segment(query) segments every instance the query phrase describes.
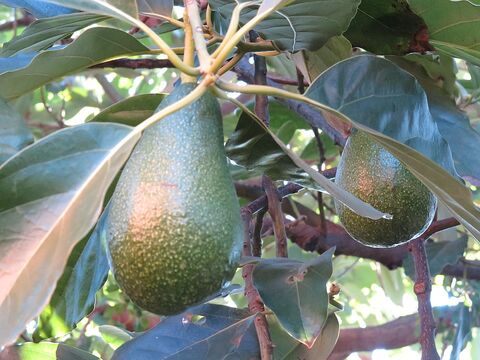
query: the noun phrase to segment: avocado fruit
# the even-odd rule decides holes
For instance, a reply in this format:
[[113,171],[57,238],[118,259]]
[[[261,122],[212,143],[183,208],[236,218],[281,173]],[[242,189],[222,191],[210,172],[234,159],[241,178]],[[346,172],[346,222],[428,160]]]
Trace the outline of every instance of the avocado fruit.
[[341,203],[335,200],[336,210],[340,220],[346,231],[356,240],[365,245],[373,247],[392,247],[409,241],[419,236],[426,230],[433,220],[436,208],[436,198],[397,158],[363,132],[355,131],[349,137],[344,148],[337,170],[335,181],[342,188],[379,210],[392,215],[393,219],[384,219],[374,220],[358,215]]
[[[239,205],[224,150],[222,119],[218,100],[208,92],[194,102],[159,121],[144,132],[126,164],[113,194],[106,228],[109,260],[112,271],[121,289],[141,308],[162,315],[178,314],[187,307],[197,303],[218,292],[232,279],[241,251],[243,232]],[[162,102],[157,111],[182,99],[194,89],[195,85],[187,83],[178,86]]]

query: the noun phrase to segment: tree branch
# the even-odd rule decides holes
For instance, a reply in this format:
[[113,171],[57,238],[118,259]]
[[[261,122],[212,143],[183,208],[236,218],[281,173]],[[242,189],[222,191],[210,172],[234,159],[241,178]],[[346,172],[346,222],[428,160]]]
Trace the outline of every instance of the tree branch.
[[13,21],[3,22],[5,23],[0,24],[0,31],[12,30],[18,26],[27,26],[31,24],[31,23],[35,21],[35,17],[28,15],[25,16],[19,19],[17,19]]
[[[273,346],[271,340],[267,321],[264,314],[265,308],[258,292],[254,286],[252,277],[255,264],[247,264],[242,269],[242,273],[245,283],[245,297],[247,298],[249,310],[253,313],[257,314],[254,322],[259,342],[261,358],[263,360],[269,360],[273,359]],[[250,226],[252,218],[252,214],[248,209],[242,208],[241,214],[243,222],[244,230],[243,256],[252,256],[250,230]]]
[[273,224],[274,232],[276,243],[276,257],[288,257],[287,242],[287,238],[285,230],[284,217],[281,207],[281,198],[275,186],[272,181],[268,176],[264,175],[262,178],[262,184],[266,194],[268,205],[268,211],[272,220]]
[[425,237],[421,236],[411,241],[410,246],[414,262],[415,272],[415,278],[414,291],[417,296],[418,304],[418,310],[420,317],[421,331],[420,338],[420,342],[422,350],[422,360],[440,360],[440,357],[436,349],[435,342],[435,333],[436,327],[430,300],[431,288],[431,278],[424,241]]
[[142,68],[146,69],[167,68],[174,68],[174,65],[167,59],[125,59],[124,58],[120,59],[112,60],[91,66],[90,68],[121,68],[138,69]]

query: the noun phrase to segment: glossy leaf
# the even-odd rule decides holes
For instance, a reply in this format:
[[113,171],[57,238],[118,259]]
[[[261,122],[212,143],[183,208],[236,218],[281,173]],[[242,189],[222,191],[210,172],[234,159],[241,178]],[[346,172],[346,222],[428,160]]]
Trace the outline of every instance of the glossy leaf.
[[[360,0],[327,0],[321,1],[300,0],[296,1],[286,1],[287,5],[265,19],[255,29],[269,40],[273,40],[277,46],[283,50],[296,51],[303,49],[316,50],[323,46],[330,37],[342,34],[347,28],[359,5]],[[223,22],[228,22],[236,2],[229,0],[213,0],[208,3],[219,13]],[[242,23],[248,22],[257,12],[257,8],[251,7],[244,10],[241,19]],[[277,5],[281,1],[272,1],[272,5]]]
[[[58,78],[83,69],[106,60],[123,55],[130,55],[149,52],[148,49],[132,36],[123,31],[111,28],[96,27],[86,31],[76,40],[71,44],[58,50],[51,50],[40,53],[28,64],[22,63],[19,68],[0,74],[0,95],[8,100],[15,98],[37,88]],[[6,60],[15,60],[16,56]],[[28,77],[28,81],[23,80]]]
[[255,358],[259,352],[253,322],[254,315],[249,314],[248,310],[236,309],[218,305],[211,305],[207,304],[191,308],[179,315],[167,317],[157,326],[119,347],[115,352],[112,360],[155,360],[172,359],[185,360],[210,359],[244,359]]
[[132,96],[112,105],[105,109],[93,118],[90,122],[108,122],[119,123],[132,126],[135,126],[142,122],[154,113],[155,110],[165,96],[165,94],[141,94],[143,95]]
[[138,7],[136,1],[128,0],[74,0],[76,1],[68,0],[44,0],[47,2],[76,9],[82,11],[109,16],[116,17],[120,19],[125,19],[124,15],[118,13],[115,9],[118,9],[130,16],[137,18],[138,16]]
[[[462,236],[457,239],[448,241],[428,242],[426,245],[426,249],[431,276],[434,276],[441,273],[444,267],[449,264],[454,264],[462,257],[467,245],[468,237],[466,236]],[[415,278],[415,271],[413,262],[411,256],[406,256],[403,263],[406,275],[413,279]]]
[[13,7],[24,8],[38,18],[47,17],[57,16],[73,12],[72,8],[59,6],[51,4],[46,0],[1,0],[0,3]]
[[423,20],[411,10],[406,0],[363,0],[345,35],[353,46],[362,48],[374,53],[381,54],[393,54],[402,55],[408,52],[416,33],[424,27]]
[[2,284],[0,291],[0,323],[10,325],[0,327],[1,345],[13,342],[29,321],[40,313],[47,304],[63,271],[73,246],[84,237],[96,222],[102,207],[103,198],[111,182],[129,155],[139,136],[124,125],[106,124],[87,124],[58,131],[20,152],[0,167],[0,196],[2,200],[0,207],[0,277]]
[[326,44],[316,51],[311,51],[303,50],[292,55],[293,58],[297,66],[302,73],[306,80],[310,83],[320,75],[324,71],[331,66],[340,61],[348,58],[352,56],[352,47],[349,41],[344,36],[336,36],[329,39]]
[[69,258],[63,274],[58,282],[49,304],[40,315],[34,337],[34,341],[61,336],[75,328],[77,323],[92,311],[97,291],[102,287],[106,280],[109,269],[106,251],[106,230],[105,225],[109,207],[107,206],[93,231],[76,245]]
[[44,342],[40,343],[26,343],[9,347],[4,351],[0,353],[0,360],[46,360],[99,360],[99,358],[88,352],[68,345],[48,342]]
[[108,17],[85,13],[70,14],[37,20],[25,29],[20,35],[13,38],[10,42],[4,43],[0,51],[0,56],[5,57],[12,56],[20,52],[34,52],[46,49],[50,47],[56,42],[69,36],[73,33],[90,25],[106,19]]
[[137,0],[138,7],[140,12],[144,14],[153,15],[160,15],[171,16],[173,8],[173,0]]
[[279,360],[296,360],[300,359],[305,360],[327,360],[335,345],[339,334],[339,324],[337,316],[334,314],[330,314],[319,336],[310,350],[303,344],[298,342],[286,333],[275,319],[269,318],[269,327],[272,339],[275,345],[274,350],[274,359]]
[[17,152],[29,144],[33,142],[33,137],[30,131],[27,127],[24,121],[19,114],[18,114],[4,101],[0,98],[0,165]]
[[267,128],[258,124],[262,122],[251,113],[242,113],[235,131],[231,135],[225,146],[227,155],[237,163],[249,169],[265,172],[274,179],[291,180],[309,188],[319,189],[327,192],[356,212],[362,215],[373,219],[388,218],[390,215],[381,212],[342,189],[315,170],[291,150],[272,132]]
[[293,337],[310,348],[312,347],[327,321],[329,300],[326,284],[332,273],[332,257],[335,249],[331,248],[320,256],[306,263],[288,259],[279,258],[263,261],[255,266],[253,274],[254,283],[265,305],[274,312],[283,328]]
[[465,1],[435,0],[409,0],[409,4],[414,12],[421,15],[428,28],[429,38],[429,42],[434,46],[436,50],[451,56],[460,58],[468,61],[476,65],[480,65],[480,7],[471,4]]

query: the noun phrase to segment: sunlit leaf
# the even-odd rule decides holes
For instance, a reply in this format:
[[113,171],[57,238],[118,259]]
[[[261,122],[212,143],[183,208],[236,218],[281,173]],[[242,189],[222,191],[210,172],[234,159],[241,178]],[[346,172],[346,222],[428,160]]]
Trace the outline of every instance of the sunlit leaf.
[[255,266],[253,274],[254,283],[265,305],[274,312],[283,328],[293,337],[310,348],[320,334],[327,320],[329,299],[326,286],[332,272],[332,256],[335,249],[331,248],[317,258],[305,263],[294,260],[279,258],[263,261]]
[[[39,87],[53,80],[115,57],[149,52],[148,49],[132,36],[123,31],[111,28],[96,27],[86,31],[70,45],[57,50],[52,49],[41,53],[28,63],[19,63],[20,67],[0,74],[0,95],[8,100],[15,98]],[[17,58],[17,56],[7,59],[0,59],[0,68],[3,61],[11,61]],[[23,57],[29,54],[18,54]]]
[[99,358],[88,352],[68,345],[48,342],[44,342],[40,343],[26,343],[9,347],[7,349],[0,353],[0,360],[57,360],[99,360]]
[[0,167],[0,249],[0,323],[10,325],[0,327],[0,346],[13,342],[29,321],[40,313],[47,304],[63,271],[69,255],[75,244],[83,238],[94,225],[100,213],[104,196],[111,182],[129,155],[139,136],[124,125],[106,124],[88,124],[58,131],[20,152]]
[[126,14],[135,18],[138,18],[138,7],[136,1],[128,0],[74,0],[76,1],[68,0],[44,0],[47,2],[68,7],[87,12],[115,17],[125,20],[125,16],[118,12],[116,9],[120,10]]
[[158,15],[171,16],[174,0],[137,0],[138,7],[140,12],[145,14],[152,15]]
[[57,16],[74,12],[70,7],[66,7],[58,6],[50,4],[48,0],[1,0],[0,3],[13,7],[24,8],[38,18],[47,17]]
[[115,349],[122,345],[126,342],[132,339],[132,335],[122,329],[109,325],[102,325],[99,327],[99,331],[103,339],[114,349]]

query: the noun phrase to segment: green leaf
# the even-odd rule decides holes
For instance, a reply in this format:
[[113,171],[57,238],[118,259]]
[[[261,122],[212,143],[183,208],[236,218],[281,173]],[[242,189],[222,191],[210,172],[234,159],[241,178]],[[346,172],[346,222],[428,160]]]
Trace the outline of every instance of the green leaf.
[[363,0],[345,35],[354,47],[360,47],[374,53],[381,54],[393,54],[402,55],[409,51],[409,47],[417,32],[425,26],[421,18],[413,13],[408,4],[411,1],[399,0]]
[[83,238],[94,225],[100,213],[104,197],[109,185],[128,157],[139,136],[124,125],[108,124],[87,124],[58,131],[20,152],[0,167],[0,253],[0,276],[2,280],[0,291],[0,323],[10,325],[0,327],[0,346],[13,342],[29,321],[40,313],[54,291],[56,282],[61,276],[69,255],[75,244]]
[[102,287],[106,280],[109,269],[106,251],[106,230],[105,225],[109,209],[107,205],[94,230],[80,242],[76,245],[69,258],[63,274],[58,282],[49,304],[40,315],[33,337],[35,341],[60,336],[75,328],[77,323],[85,317],[93,308],[97,291]]
[[148,53],[148,49],[132,36],[123,31],[111,28],[96,27],[87,30],[71,44],[59,50],[51,50],[40,53],[29,62],[26,67],[16,69],[0,74],[0,96],[8,100],[15,98],[63,76],[79,71],[95,64],[103,62],[115,57],[143,53]]
[[324,71],[331,66],[342,60],[346,59],[352,56],[352,46],[346,38],[342,36],[336,36],[329,39],[326,44],[316,51],[309,51],[305,50],[292,54],[293,59],[307,81],[310,83]]
[[98,329],[102,337],[114,350],[125,343],[133,338],[129,333],[124,330],[114,326],[110,325],[101,325]]
[[154,113],[156,109],[165,96],[165,94],[143,94],[141,95],[129,97],[106,108],[92,119],[89,121],[94,122],[110,122],[123,124],[131,126],[135,126],[142,122]]
[[147,15],[160,15],[171,16],[173,8],[174,2],[173,0],[137,0],[138,7],[140,12]]
[[121,19],[126,20],[125,16],[114,10],[119,9],[128,15],[134,18],[138,18],[138,8],[137,1],[125,0],[74,0],[76,1],[68,0],[44,0],[54,4],[60,5],[79,10],[96,14],[99,14],[114,17]]
[[[342,61],[321,75],[312,85],[307,93],[307,97],[341,111],[335,115],[339,121],[351,124],[360,130],[364,131],[404,164],[449,210],[475,237],[480,240],[480,212],[473,203],[471,191],[449,173],[455,173],[450,151],[448,145],[435,129],[436,125],[431,119],[425,94],[413,77],[402,71],[387,60],[367,55]],[[332,93],[326,83],[334,83],[338,90]],[[317,105],[319,109],[325,111],[325,109]],[[419,153],[428,154],[429,158]]]
[[[257,31],[269,40],[273,40],[280,49],[294,52],[303,49],[316,50],[323,46],[332,36],[340,35],[346,30],[360,3],[360,0],[324,0],[320,2],[307,0],[289,1],[288,4],[265,19],[256,27]],[[223,22],[228,22],[236,2],[229,0],[213,0],[208,3],[218,12]],[[251,19],[257,12],[256,8],[246,8],[242,13],[241,22],[244,23]],[[273,1],[273,5],[279,1]]]
[[276,319],[269,317],[269,327],[272,339],[275,345],[274,350],[274,360],[296,360],[300,359],[305,360],[327,360],[333,349],[338,338],[339,330],[339,324],[337,316],[334,314],[330,314],[319,336],[310,350],[303,344],[298,342],[285,332]]
[[33,142],[33,137],[30,131],[27,127],[22,117],[13,110],[5,101],[0,98],[0,165],[9,158],[13,156],[17,152],[29,144]]
[[472,326],[473,328],[472,319],[472,314],[467,306],[463,306],[459,311],[458,318],[454,316],[453,320],[456,324],[456,328],[454,340],[452,345],[452,349],[450,357],[450,360],[455,360],[460,359],[460,353],[472,339]]
[[292,151],[272,132],[267,128],[260,125],[261,121],[252,113],[242,113],[236,128],[227,142],[225,148],[227,155],[237,163],[247,168],[265,172],[274,179],[291,180],[304,186],[315,189],[319,189],[327,192],[356,212],[371,219],[388,218],[389,214],[382,213],[339,187],[315,170]]
[[[448,241],[428,242],[425,244],[431,276],[434,276],[441,273],[444,267],[449,264],[455,264],[462,257],[467,245],[468,237],[464,235],[457,239]],[[404,260],[403,265],[406,275],[415,280],[415,270],[412,258],[408,253]]]
[[464,1],[436,0],[408,0],[413,11],[421,16],[428,27],[429,41],[435,48],[438,51],[448,55],[466,60],[476,65],[480,65],[480,8]]
[[311,349],[327,320],[329,300],[326,285],[332,273],[332,256],[335,249],[331,248],[315,259],[305,263],[298,261],[280,258],[265,260],[255,266],[253,274],[254,283],[265,305],[274,312],[283,328],[293,337]]
[[181,360],[214,359],[258,359],[259,350],[253,320],[255,316],[250,314],[247,309],[238,309],[217,305],[206,304],[194,307],[179,315],[167,317],[157,326],[119,347],[115,352],[112,360],[131,360],[135,359],[152,360],[176,359]]
[[10,360],[14,359],[19,360],[95,360],[99,360],[99,358],[88,352],[68,345],[48,342],[43,342],[41,343],[26,343],[9,347],[4,351],[0,353],[0,360]]
[[21,52],[34,52],[46,49],[50,47],[56,42],[70,36],[71,34],[92,24],[107,19],[107,17],[93,14],[83,13],[74,13],[65,15],[57,16],[50,18],[44,18],[36,21],[26,28],[19,36],[15,37],[10,41],[4,44],[0,52],[0,56],[9,57]]

